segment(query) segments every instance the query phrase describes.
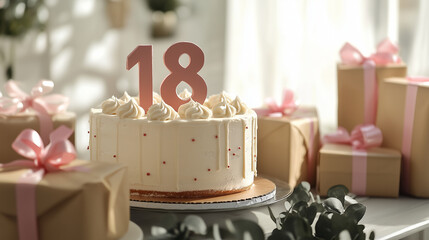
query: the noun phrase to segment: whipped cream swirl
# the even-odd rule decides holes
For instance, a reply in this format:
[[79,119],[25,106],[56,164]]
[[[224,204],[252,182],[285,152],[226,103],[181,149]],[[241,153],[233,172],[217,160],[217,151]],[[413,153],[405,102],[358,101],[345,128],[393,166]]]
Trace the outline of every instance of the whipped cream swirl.
[[179,118],[178,114],[172,107],[168,105],[163,101],[159,103],[154,104],[148,109],[147,116],[148,120],[157,120],[162,121],[173,120]]
[[215,106],[219,103],[223,101],[227,102],[225,103],[230,103],[232,102],[232,98],[224,91],[222,91],[222,93],[215,95],[210,96],[205,102],[204,105],[205,106],[213,110],[214,106]]
[[179,96],[182,100],[186,100],[192,97],[192,93],[188,91],[189,90],[185,88],[179,95]]
[[120,100],[118,99],[114,96],[112,96],[112,97],[104,101],[101,106],[102,110],[102,111],[104,114],[108,114],[112,115],[116,114],[117,109],[120,107]]
[[140,107],[134,98],[131,98],[128,102],[120,106],[117,110],[117,115],[121,118],[140,118],[144,116],[146,114],[145,113],[144,109]]
[[237,96],[231,103],[231,104],[236,109],[236,113],[237,115],[241,115],[246,114],[249,109],[246,104],[242,102],[240,98]]
[[216,118],[231,117],[235,116],[237,111],[236,108],[229,103],[228,103],[226,99],[224,99],[218,103],[212,108],[213,116],[214,117]]
[[178,110],[178,113],[182,119],[206,119],[211,117],[212,115],[212,111],[208,108],[204,106],[199,103],[194,101],[191,99],[190,101],[180,106]]
[[120,99],[122,102],[122,104],[124,104],[130,101],[131,99],[130,95],[125,91],[123,95]]

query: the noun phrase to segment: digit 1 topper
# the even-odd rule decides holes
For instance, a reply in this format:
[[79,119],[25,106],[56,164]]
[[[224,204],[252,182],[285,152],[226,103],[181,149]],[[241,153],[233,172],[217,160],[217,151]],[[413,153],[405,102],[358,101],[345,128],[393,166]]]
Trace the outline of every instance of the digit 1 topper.
[[[207,96],[207,86],[203,78],[198,73],[202,68],[204,64],[204,53],[196,44],[188,42],[178,42],[168,48],[164,55],[164,64],[169,69],[170,73],[163,81],[160,87],[161,96],[165,102],[177,111],[179,106],[189,101],[189,99],[185,100],[181,99],[177,94],[176,89],[180,82],[186,82],[192,89],[192,94],[191,98],[199,103],[203,104]],[[127,56],[127,70],[131,69],[134,65],[139,64],[139,91],[140,105],[147,111],[152,104],[153,79],[152,78],[152,46],[148,45],[139,45]],[[179,59],[182,54],[187,54],[190,59],[189,65],[186,67],[182,67],[179,62]]]

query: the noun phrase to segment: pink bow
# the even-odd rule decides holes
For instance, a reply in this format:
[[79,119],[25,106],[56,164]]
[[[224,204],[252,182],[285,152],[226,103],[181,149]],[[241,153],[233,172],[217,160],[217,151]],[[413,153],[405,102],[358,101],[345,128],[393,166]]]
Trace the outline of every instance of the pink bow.
[[76,154],[74,146],[68,139],[74,131],[65,126],[60,126],[50,134],[50,143],[45,147],[39,134],[34,129],[26,129],[21,132],[12,144],[12,148],[19,154],[27,159],[16,160],[10,163],[0,164],[0,167],[4,168],[11,167],[20,167],[36,169],[42,169],[47,172],[61,171],[60,167],[69,163],[76,158]]
[[264,116],[283,115],[289,115],[293,113],[298,107],[297,101],[294,98],[294,93],[292,90],[286,89],[284,90],[283,91],[283,95],[281,105],[277,104],[276,100],[272,97],[265,99],[265,102],[268,107],[268,109],[254,109],[258,115]]
[[29,94],[28,94],[21,90],[16,81],[8,81],[5,86],[6,92],[12,99],[17,100],[22,104],[22,108],[20,108],[20,111],[23,111],[29,108],[31,108],[39,112],[45,112],[51,114],[62,112],[66,110],[69,102],[68,98],[60,94],[56,94],[46,95],[53,90],[54,85],[53,81],[45,80],[41,80],[34,86]]
[[28,159],[21,159],[5,164],[0,164],[0,168],[29,168],[30,170],[23,174],[16,185],[16,203],[19,238],[29,240],[38,240],[38,235],[36,205],[36,186],[41,180],[44,174],[50,172],[65,171],[60,167],[68,164],[75,159],[76,155],[75,149],[72,143],[68,139],[73,131],[65,126],[61,126],[50,134],[50,142],[45,148],[41,138],[37,132],[31,129],[26,129],[22,131],[12,144],[12,148],[18,153]]
[[53,90],[54,85],[53,81],[43,80],[38,82],[32,89],[30,95],[21,90],[17,83],[14,81],[8,81],[5,86],[6,91],[10,98],[0,96],[0,114],[9,115],[13,115],[26,110],[26,109],[31,108],[36,111],[39,118],[40,126],[40,131],[43,141],[47,143],[49,134],[53,129],[53,123],[50,114],[54,114],[66,111],[69,101],[67,97],[59,94],[55,94],[45,95]]
[[350,145],[355,149],[368,149],[373,147],[377,147],[381,146],[383,138],[381,130],[375,126],[371,124],[365,125],[359,125],[354,128],[350,135],[345,128],[339,127],[336,133],[330,134],[326,134],[323,138],[323,143],[329,143],[346,144]]
[[372,60],[377,65],[385,65],[391,63],[398,63],[402,61],[398,55],[398,47],[394,44],[388,39],[386,39],[380,42],[375,53],[371,54],[369,57],[365,57],[358,49],[349,43],[347,43],[341,48],[340,52],[340,56],[343,63],[349,65],[361,65],[368,60]]

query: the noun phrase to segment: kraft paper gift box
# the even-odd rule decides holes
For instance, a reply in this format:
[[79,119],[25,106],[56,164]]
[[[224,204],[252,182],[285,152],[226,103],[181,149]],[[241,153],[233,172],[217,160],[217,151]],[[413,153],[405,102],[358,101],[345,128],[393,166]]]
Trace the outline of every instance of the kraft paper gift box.
[[429,176],[428,172],[429,166],[429,78],[425,79],[421,77],[420,82],[412,79],[398,78],[393,78],[382,81],[380,91],[377,124],[384,134],[384,139],[383,146],[401,151],[403,155],[402,163],[401,188],[401,192],[419,197],[429,197]]
[[[399,193],[400,170],[401,164],[401,157],[400,152],[392,149],[374,147],[366,150],[366,153],[360,152],[356,152],[350,145],[334,144],[325,144],[320,151],[320,160],[318,186],[320,195],[326,196],[329,188],[336,185],[341,184],[346,186],[350,192],[360,195],[379,197],[398,197]],[[360,163],[364,165],[361,165],[357,161],[365,161]],[[359,194],[359,190],[364,193]],[[363,166],[363,170],[359,166]]]
[[274,177],[287,182],[292,188],[302,181],[309,181],[314,187],[316,178],[316,158],[319,147],[319,122],[316,108],[312,107],[299,107],[294,113],[288,116],[258,116],[258,137],[257,141],[258,157],[257,169],[259,173]]
[[[118,239],[127,233],[129,221],[129,191],[127,181],[127,168],[123,165],[107,163],[97,163],[75,159],[69,166],[78,170],[49,173],[45,174],[36,187],[36,210],[39,239],[86,240],[95,240]],[[0,239],[18,240],[16,190],[16,186],[20,178],[28,169],[0,171]]]
[[[362,55],[358,50],[349,44],[344,45],[340,52],[343,62],[337,65],[338,117],[338,125],[350,131],[356,126],[360,124],[375,124],[377,109],[377,101],[378,89],[380,87],[380,82],[389,77],[405,77],[407,73],[407,67],[405,63],[401,62],[397,56],[397,48],[393,51],[386,53],[383,48],[392,48],[393,44],[386,40],[380,44],[376,53],[367,58]],[[392,57],[391,63],[379,60],[378,54],[384,55],[387,54]]]
[[[42,80],[32,88],[30,95],[21,90],[18,83],[14,81],[8,81],[5,86],[6,91],[10,97],[0,95],[0,163],[6,163],[18,159],[19,155],[11,148],[11,144],[21,131],[27,128],[34,129],[42,135],[42,138],[46,145],[49,143],[49,133],[61,125],[64,125],[72,129],[75,128],[76,117],[74,113],[66,112],[68,104],[68,98],[58,94],[47,94],[53,90],[54,84],[52,81]],[[68,139],[74,143],[74,134]]]

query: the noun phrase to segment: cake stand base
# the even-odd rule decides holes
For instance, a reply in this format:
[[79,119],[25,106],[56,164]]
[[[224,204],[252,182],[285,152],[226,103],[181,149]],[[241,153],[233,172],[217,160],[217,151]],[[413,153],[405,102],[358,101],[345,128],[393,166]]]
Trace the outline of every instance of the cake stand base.
[[256,177],[251,188],[245,191],[221,196],[198,198],[167,198],[148,196],[131,196],[131,200],[130,203],[131,207],[161,210],[189,211],[214,210],[227,210],[250,207],[251,206],[258,205],[276,197],[276,184],[272,182],[272,181],[262,177]]

